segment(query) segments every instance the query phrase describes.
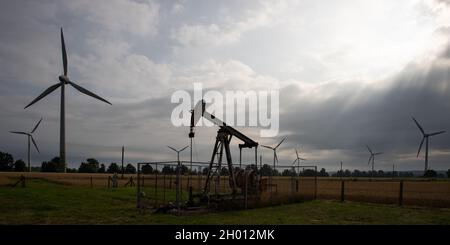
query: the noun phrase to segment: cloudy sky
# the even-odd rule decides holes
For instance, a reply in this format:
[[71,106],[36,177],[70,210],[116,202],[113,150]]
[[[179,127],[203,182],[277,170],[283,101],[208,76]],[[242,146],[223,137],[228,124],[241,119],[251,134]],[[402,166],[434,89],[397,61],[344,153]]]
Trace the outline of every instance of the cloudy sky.
[[[45,118],[35,135],[42,154],[32,151],[32,161],[35,166],[59,154],[59,95],[58,90],[27,109],[22,109],[46,88],[55,83],[62,70],[59,28],[63,26],[69,61],[69,76],[84,87],[111,101],[111,106],[82,94],[68,86],[66,101],[66,135],[69,166],[74,167],[88,157],[94,157],[105,163],[120,162],[120,147],[126,145],[126,161],[133,162],[171,160],[176,157],[165,145],[180,147],[189,144],[188,127],[174,127],[170,121],[172,110],[178,105],[171,103],[171,94],[180,89],[192,91],[194,82],[202,83],[205,90],[265,90],[278,88],[280,92],[280,133],[275,138],[259,138],[259,128],[240,128],[261,144],[276,144],[284,135],[289,137],[279,150],[280,164],[290,164],[295,158],[294,148],[298,147],[309,164],[316,164],[331,171],[336,170],[342,160],[345,168],[367,170],[368,153],[365,144],[385,153],[376,159],[376,169],[390,170],[394,162],[400,170],[423,170],[423,155],[415,157],[422,136],[410,118],[413,114],[427,131],[450,130],[450,2],[446,0],[413,0],[275,1],[192,1],[176,0],[154,1],[149,0],[69,1],[17,1],[0,2],[0,138],[0,151],[10,152],[16,158],[26,158],[26,138],[8,132],[12,130],[31,130],[40,117]],[[430,138],[430,167],[434,169],[450,169],[450,132]],[[216,128],[198,128],[194,144],[194,160],[207,161],[211,154]],[[272,162],[272,152],[260,149],[264,162]],[[253,151],[244,152],[244,160],[252,160]],[[234,143],[232,151],[237,157],[238,149]],[[188,150],[182,157],[188,161]]]

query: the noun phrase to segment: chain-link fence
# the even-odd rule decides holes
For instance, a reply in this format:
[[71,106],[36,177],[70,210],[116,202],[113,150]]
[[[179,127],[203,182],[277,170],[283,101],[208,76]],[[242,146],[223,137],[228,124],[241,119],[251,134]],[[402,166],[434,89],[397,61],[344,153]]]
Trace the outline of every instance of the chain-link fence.
[[234,184],[228,168],[219,166],[218,168],[209,169],[209,163],[201,162],[178,162],[160,162],[138,163],[137,192],[137,207],[143,209],[156,209],[168,206],[183,208],[203,206],[207,208],[226,209],[252,208],[301,201],[299,200],[313,199],[317,197],[317,168],[313,166],[278,166],[271,168],[266,165],[258,167],[254,165],[241,165],[233,168]]

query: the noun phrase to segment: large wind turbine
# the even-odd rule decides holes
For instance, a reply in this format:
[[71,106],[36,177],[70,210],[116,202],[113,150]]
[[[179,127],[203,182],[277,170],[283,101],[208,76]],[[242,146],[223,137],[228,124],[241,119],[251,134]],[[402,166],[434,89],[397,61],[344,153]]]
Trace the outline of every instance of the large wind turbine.
[[367,148],[370,153],[371,154],[369,158],[368,165],[372,162],[372,174],[374,170],[374,163],[375,155],[379,155],[383,153],[382,152],[378,152],[374,153],[368,145],[366,145]]
[[260,146],[273,150],[274,155],[273,162],[273,171],[275,171],[275,165],[277,161],[278,163],[278,159],[276,151],[277,149],[287,137],[284,138],[274,147],[263,145]]
[[292,167],[295,167],[295,163],[297,163],[298,167],[298,171],[299,170],[300,164],[300,160],[307,160],[303,158],[301,158],[300,159],[299,154],[297,149],[295,149],[296,155],[297,158],[293,161],[292,165],[294,166]]
[[111,105],[111,103],[97,95],[82,87],[78,85],[72,80],[69,79],[67,69],[67,56],[64,39],[63,30],[61,27],[61,34],[62,56],[64,74],[59,76],[59,82],[53,85],[48,88],[24,108],[27,108],[51,93],[58,88],[61,87],[60,117],[60,164],[64,166],[64,172],[66,172],[66,156],[65,133],[65,85],[67,84],[72,86],[80,92],[90,96],[107,103]]
[[423,136],[422,140],[419,147],[417,154],[417,158],[419,156],[421,149],[422,146],[425,140],[426,140],[425,159],[425,173],[428,169],[428,156],[429,140],[429,136],[433,136],[447,132],[445,131],[440,131],[432,133],[427,134],[421,126],[413,116],[412,118],[413,120],[421,132]]
[[11,133],[27,135],[28,139],[28,153],[27,157],[28,163],[28,171],[31,172],[30,155],[30,139],[33,144],[38,152],[39,154],[40,152],[34,139],[32,135],[38,127],[42,120],[42,117],[35,126],[31,132],[27,133],[28,132],[16,131],[11,131]]

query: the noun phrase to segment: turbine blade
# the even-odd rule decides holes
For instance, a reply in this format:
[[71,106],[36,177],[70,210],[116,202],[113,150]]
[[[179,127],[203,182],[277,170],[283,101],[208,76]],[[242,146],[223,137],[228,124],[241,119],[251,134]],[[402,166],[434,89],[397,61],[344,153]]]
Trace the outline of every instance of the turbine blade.
[[186,146],[179,151],[180,152],[181,152],[190,146]]
[[425,133],[422,127],[421,126],[413,116],[412,118],[413,120],[422,133],[423,134],[425,135]]
[[85,94],[95,98],[111,105],[112,105],[111,103],[97,95],[78,85],[71,81],[69,81],[67,82],[79,91]]
[[276,162],[277,163],[278,163],[278,159],[276,151],[274,151],[274,155]]
[[178,152],[178,151],[170,146],[166,146],[176,152]]
[[416,158],[417,157],[418,157],[420,153],[422,145],[423,145],[425,138],[426,137],[423,137],[418,150]]
[[67,76],[67,55],[66,51],[64,38],[62,26],[61,28],[61,40],[62,52],[62,56],[64,72],[64,76]]
[[28,135],[28,133],[17,131],[10,131],[10,133],[20,134],[27,135]]
[[297,158],[299,158],[299,154],[296,148],[295,150]]
[[32,105],[41,99],[55,90],[60,86],[62,85],[60,83],[56,83],[58,84],[55,84],[46,89],[45,91],[36,98],[23,109],[25,109]]
[[306,160],[308,159],[300,158],[298,159],[302,160]]
[[273,148],[269,146],[263,145],[259,145],[266,148],[274,150],[273,149]]
[[373,157],[373,155],[371,155],[369,159],[368,164],[369,165]]
[[438,132],[437,132],[429,134],[429,136],[432,136],[444,133],[447,131],[440,131]]
[[38,152],[39,154],[40,152],[34,139],[31,135],[30,135],[32,142]]
[[36,125],[31,132],[31,134],[35,132],[35,131],[43,119],[41,118],[37,124]]
[[382,152],[376,152],[378,153],[374,153],[374,155],[379,155],[384,153]]
[[370,153],[373,154],[373,153],[369,146],[367,144],[366,146],[367,148]]
[[282,139],[276,147],[274,147],[275,149],[279,147],[287,137],[286,137]]
[[296,165],[294,164],[296,163],[298,159],[295,159],[292,164],[292,165]]

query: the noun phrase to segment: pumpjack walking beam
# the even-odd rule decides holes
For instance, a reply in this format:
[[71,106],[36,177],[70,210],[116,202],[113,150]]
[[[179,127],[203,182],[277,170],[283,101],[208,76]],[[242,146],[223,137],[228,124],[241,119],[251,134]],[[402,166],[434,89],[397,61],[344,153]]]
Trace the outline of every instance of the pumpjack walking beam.
[[[230,149],[230,145],[231,139],[234,136],[245,143],[239,144],[240,152],[242,148],[251,148],[255,147],[255,156],[257,156],[257,149],[258,143],[254,141],[248,137],[219,119],[205,110],[205,104],[204,100],[200,100],[197,104],[192,111],[191,117],[191,121],[189,137],[192,138],[195,136],[194,128],[202,116],[219,127],[211,159],[209,166],[207,177],[203,191],[204,193],[208,193],[209,184],[213,167],[215,157],[219,150],[219,161],[221,161],[223,152],[219,148],[225,147],[225,153],[230,176],[230,184],[234,194],[237,190],[235,176],[232,161]],[[257,157],[255,157],[255,166],[257,166]]]

